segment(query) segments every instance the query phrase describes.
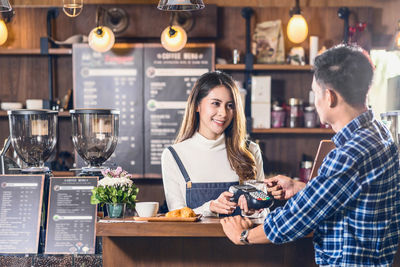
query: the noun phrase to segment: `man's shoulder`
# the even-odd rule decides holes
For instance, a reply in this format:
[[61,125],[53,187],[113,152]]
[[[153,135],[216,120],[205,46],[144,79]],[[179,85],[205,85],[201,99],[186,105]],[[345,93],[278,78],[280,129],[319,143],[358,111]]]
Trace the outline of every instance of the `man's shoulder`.
[[370,127],[362,128],[353,134],[353,137],[342,146],[335,151],[335,158],[344,158],[357,163],[358,168],[364,168],[368,169],[373,168],[379,168],[389,162],[399,161],[399,152],[396,144],[395,144],[389,133],[377,125],[373,125],[376,127]]

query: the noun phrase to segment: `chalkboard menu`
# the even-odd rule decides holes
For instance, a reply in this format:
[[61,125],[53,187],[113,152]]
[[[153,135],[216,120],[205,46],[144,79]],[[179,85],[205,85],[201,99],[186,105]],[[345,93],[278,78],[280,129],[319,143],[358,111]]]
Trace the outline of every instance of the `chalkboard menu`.
[[[143,44],[138,44],[120,45],[105,53],[94,52],[87,44],[77,44],[73,46],[73,69],[74,91],[74,108],[101,108],[116,109],[120,110],[120,119],[118,144],[115,151],[105,165],[112,166],[117,164],[131,173],[143,174],[143,113],[142,109],[143,95]],[[83,160],[76,154],[76,160],[79,168],[84,165]]]
[[38,252],[39,234],[41,214],[44,179],[44,175],[0,175],[0,253],[33,254]]
[[145,45],[144,66],[145,73],[144,84],[144,89],[145,141],[145,174],[151,176],[160,176],[161,170],[161,155],[164,148],[170,146],[176,137],[183,117],[187,99],[194,84],[201,75],[213,69],[214,55],[213,46],[208,44],[196,44],[188,45],[180,51],[172,53],[167,51],[160,45]]
[[214,69],[215,48],[213,44],[188,44],[180,52],[168,52],[159,44],[139,44],[133,45],[119,44],[109,52],[103,53],[94,52],[85,43],[73,46],[74,90],[74,98],[75,108],[115,108],[121,110],[120,121],[120,133],[117,147],[115,152],[110,160],[137,176],[144,177],[161,177],[161,154],[164,148],[172,144],[178,132],[183,115],[187,98],[196,80],[203,74]]
[[50,186],[49,207],[48,211],[45,252],[47,254],[94,254],[95,250],[95,224],[96,220],[97,206],[90,204],[91,190],[97,185],[98,177],[70,177],[64,178],[56,177],[52,177],[50,181]]

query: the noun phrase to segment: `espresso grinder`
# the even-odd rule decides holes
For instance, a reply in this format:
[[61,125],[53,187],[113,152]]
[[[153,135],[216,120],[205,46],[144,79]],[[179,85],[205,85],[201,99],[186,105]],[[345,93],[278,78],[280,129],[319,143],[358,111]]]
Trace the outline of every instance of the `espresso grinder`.
[[55,147],[57,140],[57,134],[58,112],[49,110],[34,110],[22,109],[20,110],[12,110],[8,111],[10,133],[11,143],[18,156],[25,164],[21,169],[21,174],[44,174],[48,177],[51,176],[51,172],[49,168],[44,165],[45,161],[50,157]]
[[100,179],[103,178],[101,171],[107,168],[102,165],[113,153],[117,145],[119,129],[119,111],[112,109],[76,109],[70,111],[72,123],[72,139],[75,150],[88,166],[82,168],[78,176],[98,176]]
[[52,174],[50,169],[44,165],[45,161],[50,157],[55,147],[57,140],[57,134],[58,112],[49,110],[8,110],[10,134],[11,143],[18,156],[26,166],[21,166],[20,174],[45,175],[41,226],[40,231],[39,252],[43,252],[44,248],[47,211],[50,178]]

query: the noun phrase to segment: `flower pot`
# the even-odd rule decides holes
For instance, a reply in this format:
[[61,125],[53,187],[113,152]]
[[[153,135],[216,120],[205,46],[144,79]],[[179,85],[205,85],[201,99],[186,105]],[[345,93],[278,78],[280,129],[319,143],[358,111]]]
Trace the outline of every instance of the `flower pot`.
[[106,203],[106,207],[107,213],[109,218],[123,218],[125,213],[126,205],[126,203]]

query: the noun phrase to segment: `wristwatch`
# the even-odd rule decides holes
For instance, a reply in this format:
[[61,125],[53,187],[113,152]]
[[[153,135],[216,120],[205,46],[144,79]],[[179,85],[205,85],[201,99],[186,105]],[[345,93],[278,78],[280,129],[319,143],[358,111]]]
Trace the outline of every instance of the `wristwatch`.
[[250,244],[247,238],[248,238],[249,233],[249,229],[244,229],[246,230],[243,230],[240,236],[240,242],[241,242],[246,245],[249,245]]

